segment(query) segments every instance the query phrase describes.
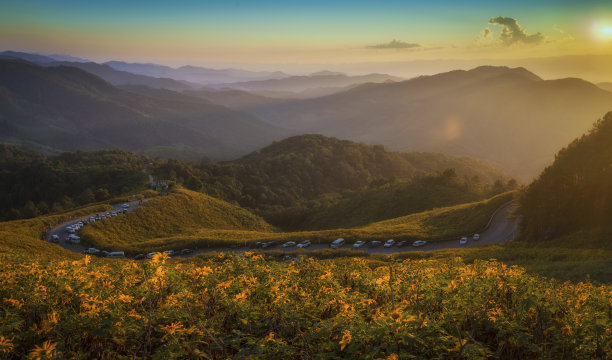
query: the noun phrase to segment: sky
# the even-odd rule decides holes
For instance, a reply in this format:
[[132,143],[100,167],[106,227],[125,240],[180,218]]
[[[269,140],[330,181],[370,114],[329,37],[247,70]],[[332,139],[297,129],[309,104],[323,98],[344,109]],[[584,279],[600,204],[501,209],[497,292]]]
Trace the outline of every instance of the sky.
[[212,64],[218,66],[237,64],[265,67],[271,64],[310,67],[359,64],[377,64],[412,61],[467,61],[477,59],[504,60],[566,56],[592,56],[612,54],[612,0],[553,1],[549,0],[481,1],[401,1],[315,0],[305,1],[283,0],[247,1],[237,0],[213,1],[117,1],[47,0],[41,1],[19,0],[0,0],[0,49],[53,54],[68,54],[97,61],[118,60],[159,63],[174,66],[189,64],[197,65]]

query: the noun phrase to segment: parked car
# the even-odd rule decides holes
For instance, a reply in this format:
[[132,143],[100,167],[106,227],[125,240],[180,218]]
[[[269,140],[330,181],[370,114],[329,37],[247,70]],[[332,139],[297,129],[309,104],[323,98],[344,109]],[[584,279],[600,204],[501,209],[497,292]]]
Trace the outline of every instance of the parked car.
[[344,245],[345,241],[343,238],[339,238],[335,240],[330,244],[330,246],[333,250],[334,249],[341,247]]
[[130,207],[130,205],[126,203],[125,203],[120,206],[125,209],[126,209]]
[[127,209],[123,209],[121,212],[124,214],[125,214],[129,211]]
[[181,250],[180,254],[183,255],[188,255],[193,253],[194,252],[190,249],[185,249]]
[[98,213],[95,217],[96,222],[97,221],[101,219],[100,215]]
[[393,239],[389,239],[384,243],[384,247],[387,247],[388,248],[394,245],[395,244],[395,240]]
[[55,243],[58,243],[59,241],[59,236],[57,235],[52,235],[51,237],[51,241]]
[[398,242],[396,246],[399,247],[403,247],[407,245],[408,243],[408,241],[404,240],[402,240]]
[[94,223],[96,221],[94,217],[90,217],[89,220],[90,223]]
[[114,210],[112,213],[111,211],[111,216],[113,217],[117,216],[117,214]]
[[68,237],[69,242],[73,243],[74,244],[79,244],[80,242],[80,237],[74,234],[70,234]]
[[468,239],[466,238],[468,237],[462,237],[460,240],[460,244],[462,245],[467,244]]
[[427,242],[424,240],[417,240],[413,242],[413,246],[416,247],[424,246]]
[[75,232],[75,228],[71,226],[69,226],[65,228],[66,232],[71,233],[69,234],[74,234]]
[[480,235],[478,234],[474,234],[473,236],[473,240],[478,240],[480,239]]
[[101,252],[101,250],[94,248],[89,248],[83,252],[86,254],[92,255],[96,255]]
[[305,240],[297,244],[297,247],[300,248],[305,248],[311,245],[311,241],[309,240]]
[[283,249],[284,248],[287,248],[292,247],[296,245],[296,243],[292,241],[288,241],[290,242],[286,242],[282,244]]
[[256,243],[251,243],[249,246],[250,249],[258,249],[263,247],[263,243],[261,242],[254,242]]
[[359,248],[365,245],[366,243],[367,242],[363,240],[359,240],[357,241],[353,244],[353,248]]
[[174,250],[168,250],[164,252],[164,255],[166,255],[170,257],[174,256],[175,254]]
[[151,252],[147,254],[146,257],[147,259],[151,259],[156,253],[157,255],[157,252]]
[[262,244],[262,248],[270,248],[275,246],[279,243],[276,241],[268,241],[270,242],[266,242]]
[[106,257],[111,258],[124,258],[125,256],[124,252],[122,251],[114,251],[116,252],[112,252],[108,253]]
[[141,260],[146,258],[146,255],[141,253],[142,254],[138,254],[132,259],[137,260]]
[[381,241],[373,240],[375,241],[371,241],[368,243],[368,247],[371,248],[377,247],[383,244],[382,243]]

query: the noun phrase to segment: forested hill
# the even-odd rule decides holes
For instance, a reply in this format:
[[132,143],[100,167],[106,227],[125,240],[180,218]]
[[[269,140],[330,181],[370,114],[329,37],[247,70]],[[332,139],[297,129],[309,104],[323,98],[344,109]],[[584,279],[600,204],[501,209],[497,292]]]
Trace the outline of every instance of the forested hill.
[[521,224],[521,231],[528,239],[536,241],[569,234],[578,231],[596,228],[612,230],[612,111],[597,122],[589,133],[574,141],[558,153],[553,164],[545,169],[540,175],[526,190],[520,199],[520,212],[523,217]]
[[144,157],[118,150],[106,150],[91,152],[78,152],[46,157],[36,152],[0,144],[0,220],[34,217],[43,214],[65,210],[76,206],[109,199],[111,197],[137,189],[142,190],[147,181],[147,176],[141,171],[145,161]]
[[[232,171],[255,173],[262,182],[255,186],[268,186],[272,189],[278,188],[287,189],[301,197],[312,198],[325,193],[357,189],[375,182],[406,178],[443,171],[452,167],[461,176],[476,177],[481,181],[488,183],[504,178],[505,174],[483,162],[468,157],[456,157],[433,153],[408,153],[390,152],[380,145],[373,146],[319,135],[301,135],[282,140],[230,163]],[[273,194],[254,194],[253,195],[275,196]]]
[[[274,225],[289,228],[300,227],[305,215],[316,208],[320,210],[334,205],[347,194],[383,186],[390,187],[397,182],[404,196],[392,198],[393,202],[411,201],[405,189],[423,189],[417,186],[406,187],[400,183],[428,174],[441,176],[440,181],[449,185],[444,191],[469,192],[470,200],[478,199],[491,194],[494,189],[505,190],[508,178],[504,173],[481,161],[464,157],[454,157],[433,153],[403,153],[387,151],[383,146],[373,146],[316,135],[302,135],[279,141],[237,160],[218,164],[188,164],[176,161],[157,162],[154,170],[157,177],[175,180],[194,190],[203,189],[208,194],[255,209]],[[372,214],[360,215],[361,224],[384,218],[391,213],[395,216],[406,215],[406,209],[414,209],[414,203],[400,206],[400,212],[378,211],[382,207],[372,207]],[[462,196],[444,197],[449,200],[437,206],[456,204]],[[445,177],[454,180],[445,183]],[[431,198],[436,190],[431,190]]]

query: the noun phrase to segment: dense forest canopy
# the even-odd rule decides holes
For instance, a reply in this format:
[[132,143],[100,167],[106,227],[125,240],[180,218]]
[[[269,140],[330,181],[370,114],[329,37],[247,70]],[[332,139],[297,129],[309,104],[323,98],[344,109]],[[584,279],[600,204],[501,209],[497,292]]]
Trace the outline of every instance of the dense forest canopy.
[[545,169],[537,179],[523,193],[520,202],[520,213],[523,217],[521,224],[521,231],[528,239],[537,240],[557,236],[595,227],[610,227],[612,216],[612,111],[597,122],[589,133],[574,141],[558,153],[553,164]]
[[46,157],[36,152],[0,144],[0,220],[34,217],[38,215],[68,209],[76,206],[104,200],[137,189],[142,190],[147,181],[147,176],[142,170],[145,161],[144,157],[119,150],[105,150],[90,152],[79,151]]
[[[303,228],[314,209],[320,211],[329,206],[335,206],[340,199],[352,193],[393,184],[406,188],[406,181],[413,181],[413,192],[423,188],[428,175],[440,176],[441,184],[448,178],[446,189],[458,193],[467,191],[470,202],[516,186],[516,182],[508,182],[506,175],[483,162],[465,157],[454,157],[433,153],[403,153],[387,151],[382,145],[373,146],[317,135],[300,135],[282,140],[237,160],[216,164],[204,162],[196,165],[172,160],[156,163],[152,172],[157,178],[175,180],[193,190],[202,190],[209,194],[256,210],[274,225],[290,229]],[[361,216],[362,220],[358,225],[382,219],[379,206],[371,215]],[[463,196],[454,196],[452,200],[439,205],[453,205],[465,200]],[[391,212],[383,211],[397,216],[406,215],[408,210]],[[422,211],[435,205],[406,207]],[[403,200],[391,197],[386,198],[394,201]],[[335,210],[344,212],[344,208]],[[314,228],[326,225],[318,224]]]

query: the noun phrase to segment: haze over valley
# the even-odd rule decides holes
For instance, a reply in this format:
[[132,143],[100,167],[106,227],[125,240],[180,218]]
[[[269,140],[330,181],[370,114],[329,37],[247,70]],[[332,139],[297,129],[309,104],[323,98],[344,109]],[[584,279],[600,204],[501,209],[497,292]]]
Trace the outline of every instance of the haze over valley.
[[0,359],[413,359],[612,359],[612,186],[612,4],[609,0],[514,2],[459,1],[231,1],[7,1],[0,4]]

